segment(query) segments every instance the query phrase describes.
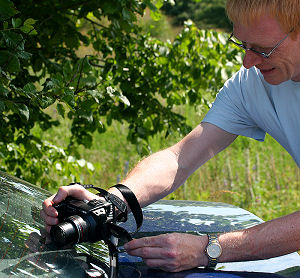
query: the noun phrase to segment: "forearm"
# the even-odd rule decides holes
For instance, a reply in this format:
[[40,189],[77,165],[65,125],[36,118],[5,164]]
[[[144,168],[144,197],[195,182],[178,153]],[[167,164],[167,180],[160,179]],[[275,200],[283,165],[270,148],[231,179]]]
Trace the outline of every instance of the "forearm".
[[219,240],[223,250],[223,252],[220,258],[220,262],[240,261],[264,259],[278,256],[300,250],[300,211],[299,211],[292,214],[266,222],[245,230],[227,233],[219,235]]
[[[141,161],[122,182],[129,187],[133,191],[141,205],[143,207],[164,197],[182,185],[189,176],[197,169],[212,157],[231,143],[237,137],[220,129],[213,125],[207,123],[203,123],[197,127],[178,143],[169,148],[154,154]],[[112,193],[120,195],[116,190],[112,190]]]
[[[139,162],[136,166],[122,182],[124,184],[130,188],[134,193],[139,201],[140,205],[143,207],[164,197],[173,191],[183,183],[188,176],[179,168],[176,155],[172,150],[167,149],[153,154]],[[120,195],[114,189],[113,193]]]

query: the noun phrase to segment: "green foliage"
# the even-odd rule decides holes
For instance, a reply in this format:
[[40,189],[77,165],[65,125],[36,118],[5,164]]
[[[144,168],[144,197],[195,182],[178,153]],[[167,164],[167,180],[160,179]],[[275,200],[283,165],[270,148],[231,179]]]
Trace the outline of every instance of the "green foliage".
[[[150,1],[124,0],[103,1],[93,0],[83,3],[79,0],[63,1],[20,1],[1,0],[0,21],[0,149],[2,169],[34,183],[52,186],[47,170],[58,164],[66,166],[61,170],[62,176],[71,175],[75,180],[77,167],[72,161],[66,167],[69,155],[77,156],[77,147],[81,144],[86,147],[91,147],[94,132],[103,133],[115,120],[129,125],[127,139],[136,145],[141,156],[149,152],[148,142],[150,137],[159,132],[165,131],[165,137],[175,131],[185,134],[191,129],[186,123],[185,118],[176,112],[174,108],[187,102],[197,105],[210,105],[213,97],[226,78],[236,67],[227,60],[237,61],[237,51],[225,45],[226,35],[213,32],[200,31],[189,21],[180,35],[172,42],[163,42],[143,33],[136,22],[137,15],[143,15],[145,8],[149,6],[154,16],[158,16],[158,12],[163,2],[158,0],[154,5]],[[43,141],[39,135],[33,132],[34,128],[39,128],[44,132],[55,126],[60,125],[62,119],[68,119],[71,123],[68,147],[64,151],[64,155],[56,151],[56,147]],[[59,116],[55,118],[47,112],[47,107],[55,107]],[[50,150],[58,155],[49,155]]]
[[166,16],[162,14],[159,19],[153,19],[152,17],[148,17],[147,14],[140,21],[140,26],[142,27],[142,31],[145,32],[149,32],[150,36],[156,38],[163,41],[171,40],[175,39],[174,38],[177,34],[175,32],[171,23],[169,23],[167,16]]
[[164,5],[162,9],[165,14],[173,17],[173,21],[175,25],[183,25],[185,21],[190,19],[193,20],[198,28],[216,28],[224,30],[231,31],[232,27],[230,22],[227,17],[225,10],[225,4],[226,0],[177,0],[175,5],[167,2]]
[[[23,145],[22,138],[18,138],[14,143],[10,143],[6,146],[2,144],[0,146],[0,153],[2,165],[0,169],[9,172],[13,172],[17,176],[19,176],[28,181],[37,181],[45,188],[49,189],[70,183],[70,180],[81,180],[80,172],[85,171],[92,175],[94,168],[92,164],[82,159],[79,160],[67,155],[63,149],[56,146],[47,141],[42,141],[35,137],[27,139]],[[56,179],[55,180],[55,176],[60,178]]]

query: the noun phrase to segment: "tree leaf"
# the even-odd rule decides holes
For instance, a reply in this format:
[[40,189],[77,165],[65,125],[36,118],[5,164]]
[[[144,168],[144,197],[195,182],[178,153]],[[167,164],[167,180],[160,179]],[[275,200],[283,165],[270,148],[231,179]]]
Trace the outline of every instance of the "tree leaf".
[[7,19],[17,14],[18,12],[15,8],[12,2],[8,0],[0,0],[0,20],[2,21]]
[[131,15],[127,9],[123,8],[122,11],[123,18],[128,21],[131,19]]
[[5,103],[4,102],[0,100],[0,113],[3,113],[4,112],[6,107],[5,108]]
[[62,100],[68,105],[72,108],[76,107],[75,106],[75,98],[74,91],[70,89],[66,89],[62,97]]
[[7,96],[9,92],[9,91],[6,87],[1,84],[0,85],[0,95],[2,95],[7,97]]
[[23,36],[20,34],[9,31],[3,31],[1,33],[5,41],[7,47],[14,50],[14,51],[19,50],[24,50],[24,43]]
[[35,29],[32,25],[24,25],[19,29],[24,33],[30,35],[37,35],[37,31]]
[[40,98],[38,98],[40,106],[44,109],[48,107],[54,103],[55,103],[55,100],[57,100],[53,97],[47,96],[43,96]]
[[3,66],[6,62],[7,64],[8,57],[10,56],[10,52],[5,50],[1,51],[0,52],[0,66]]
[[16,54],[18,58],[24,59],[27,60],[31,58],[32,56],[32,54],[28,52],[24,51],[18,51]]
[[8,29],[9,23],[6,21],[4,21],[3,24],[3,28],[4,30]]
[[27,83],[23,88],[24,92],[25,92],[30,95],[34,95],[36,92],[36,88],[34,84],[30,82],[31,83]]
[[28,121],[29,119],[29,110],[27,106],[27,105],[21,103],[19,104],[15,104],[16,107],[19,114],[23,120]]
[[10,53],[11,54],[8,58],[7,65],[8,63],[7,67],[9,72],[11,73],[15,73],[20,71],[20,62],[17,56]]
[[60,115],[64,118],[65,114],[65,110],[64,106],[60,103],[58,103],[57,106],[57,111],[59,114]]
[[26,19],[23,25],[20,29],[23,33],[25,33],[29,35],[37,35],[37,32],[33,26],[35,23],[37,21],[31,18],[27,18],[29,19]]
[[122,102],[128,106],[130,106],[130,103],[127,97],[124,95],[120,93],[118,96],[118,97]]
[[15,28],[17,28],[21,26],[22,24],[22,20],[19,18],[12,18],[12,26]]
[[34,25],[36,22],[36,20],[32,18],[27,18],[29,19],[26,19],[23,25]]

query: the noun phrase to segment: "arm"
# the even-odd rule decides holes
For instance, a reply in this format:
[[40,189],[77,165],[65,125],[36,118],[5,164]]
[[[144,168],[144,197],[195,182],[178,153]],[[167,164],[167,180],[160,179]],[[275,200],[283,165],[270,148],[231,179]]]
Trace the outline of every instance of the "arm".
[[260,259],[264,259],[283,255],[300,250],[300,211],[298,211],[289,215],[272,220],[258,225],[245,230],[222,234],[219,238],[222,247],[224,245],[224,251],[219,260],[225,262],[234,261],[255,260]]
[[[236,135],[231,134],[211,124],[203,123],[197,127],[183,139],[173,146],[150,156],[141,161],[130,173],[126,179],[122,183],[128,186],[135,194],[142,207],[154,202],[166,196],[177,188],[198,168],[208,160],[234,141]],[[57,194],[47,199],[43,203],[43,208],[41,215],[45,222],[45,229],[49,232],[52,225],[58,224],[57,211],[52,207],[53,203],[59,203],[68,196],[72,196],[79,199],[87,199],[100,198],[81,187],[71,186],[69,187],[62,187],[58,190]],[[123,199],[123,197],[117,189],[113,188],[109,191]]]
[[[222,254],[219,258],[219,262],[227,262],[253,260],[265,259],[283,255],[300,250],[300,211],[292,214],[263,223],[247,229],[221,234],[219,237],[219,241],[222,247]],[[176,272],[200,266],[206,266],[209,260],[205,254],[205,250],[208,240],[207,236],[198,236],[194,235],[173,233],[160,235],[153,237],[147,237],[139,239],[135,239],[124,245],[129,254],[142,257],[148,266],[162,269],[171,272]]]
[[[237,136],[229,133],[209,123],[202,123],[184,138],[176,144],[162,151],[155,153],[141,161],[130,173],[122,183],[130,187],[137,197],[142,207],[154,202],[166,196],[175,190],[184,183],[187,178],[196,170],[207,161],[234,141]],[[121,197],[117,190],[113,190],[113,193]]]

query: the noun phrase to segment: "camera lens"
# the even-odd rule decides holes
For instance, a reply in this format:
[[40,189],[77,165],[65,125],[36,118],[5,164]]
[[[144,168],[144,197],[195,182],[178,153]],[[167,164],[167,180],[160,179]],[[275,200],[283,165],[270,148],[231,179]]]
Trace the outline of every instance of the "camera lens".
[[53,242],[58,245],[61,246],[69,244],[75,244],[77,243],[86,241],[88,237],[89,227],[89,223],[80,217],[80,216],[75,215],[69,217],[63,222],[51,228],[50,234]]

